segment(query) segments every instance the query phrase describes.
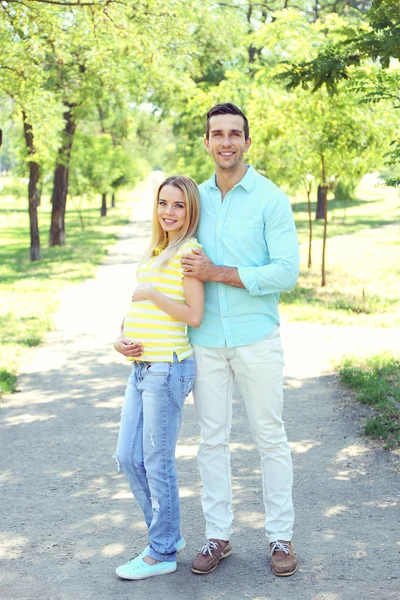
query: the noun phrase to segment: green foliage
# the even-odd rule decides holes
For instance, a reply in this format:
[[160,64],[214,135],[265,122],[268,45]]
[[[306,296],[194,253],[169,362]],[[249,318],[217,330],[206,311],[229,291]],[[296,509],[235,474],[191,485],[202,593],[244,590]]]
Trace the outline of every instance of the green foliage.
[[[133,3],[110,0],[105,2],[63,4],[51,2],[0,2],[0,92],[12,99],[11,109],[15,118],[24,119],[33,135],[33,149],[24,149],[21,163],[33,160],[41,166],[45,179],[56,164],[69,164],[69,154],[63,150],[64,113],[69,112],[82,133],[74,150],[72,182],[75,193],[104,192],[136,181],[147,170],[146,158],[140,150],[137,136],[131,122],[132,107],[147,112],[149,107],[162,103],[167,111],[177,97],[185,95],[187,86],[192,84],[189,69],[195,77],[202,59],[196,48],[196,40],[201,34],[199,25],[210,10],[211,2],[193,2],[189,8],[179,0],[169,0],[167,10],[162,2],[155,0]],[[202,53],[213,51],[219,44],[217,36],[212,49],[203,43]],[[155,152],[155,145],[147,145],[146,152]],[[84,147],[87,151],[85,166],[82,160]],[[159,159],[165,156],[158,152]]]
[[[276,79],[288,82],[286,86],[288,90],[292,90],[300,86],[304,89],[309,89],[310,83],[312,86],[311,91],[314,92],[325,86],[329,94],[333,95],[337,90],[338,83],[349,79],[348,67],[352,65],[360,65],[360,58],[359,54],[350,53],[347,48],[336,47],[331,44],[327,44],[318,54],[316,58],[312,61],[305,61],[298,63],[290,64],[290,68],[285,72],[277,74]],[[288,61],[282,61],[282,65],[289,65]]]
[[0,395],[14,393],[17,389],[17,379],[15,374],[10,372],[4,368],[0,368]]
[[[84,136],[111,135],[114,148],[121,146],[125,152],[124,139],[134,143],[136,134],[132,134],[130,107],[140,108],[143,102],[167,123],[162,136],[169,141],[157,145],[162,151],[148,161],[172,171],[185,172],[199,181],[209,176],[212,166],[205,157],[202,142],[205,114],[212,104],[230,99],[258,116],[259,105],[251,100],[271,90],[271,76],[276,72],[278,63],[297,60],[300,66],[319,50],[321,80],[317,84],[317,89],[325,82],[330,92],[338,78],[346,79],[347,52],[345,26],[354,33],[362,24],[361,18],[368,5],[367,0],[340,0],[334,3],[324,0],[315,5],[303,0],[274,0],[266,5],[249,0],[215,4],[211,0],[191,2],[190,6],[177,0],[169,0],[166,6],[157,0],[143,2],[96,2],[89,8],[83,5],[61,7],[51,3],[2,3],[0,9],[4,17],[3,29],[6,51],[11,60],[5,69],[5,54],[0,53],[0,88],[13,96],[16,112],[24,110],[34,132],[36,150],[35,157],[48,170],[56,159],[62,125],[62,113],[68,104]],[[93,192],[108,185],[113,154],[104,139],[91,142],[87,139],[84,145],[93,157],[96,144],[108,160],[98,159],[101,173],[87,173],[99,167],[82,167],[77,157],[81,150],[74,150],[73,168],[78,170],[72,177],[75,191],[94,182]],[[300,69],[292,86],[307,79]],[[269,147],[264,152],[273,162],[274,158]],[[339,40],[342,44],[339,54],[334,53]],[[125,175],[119,174],[114,181],[126,180]],[[135,163],[140,162],[144,154],[135,157]],[[168,132],[169,126],[175,137],[175,142]],[[260,131],[266,123],[260,118]],[[275,139],[270,127],[269,139]],[[150,130],[145,126],[148,137],[152,137]],[[346,21],[340,20],[339,15],[346,16]]]
[[0,196],[12,196],[19,199],[26,197],[27,186],[26,182],[21,181],[23,180],[12,178],[14,179],[6,179],[0,192]]
[[[314,82],[312,69],[307,77],[293,66],[291,73],[291,78],[286,94],[275,82],[286,79],[286,68],[280,60],[284,54],[282,41],[288,36],[291,41],[284,46],[287,59],[284,64],[290,66],[297,57],[311,57],[322,47],[327,52],[323,59],[334,59],[333,46],[326,47],[326,38],[340,39],[345,22],[337,17],[331,17],[323,22],[310,24],[301,16],[291,11],[282,11],[278,25],[274,22],[266,25],[260,30],[259,43],[265,44],[263,51],[274,57],[272,71],[260,66],[247,103],[255,143],[251,151],[252,160],[259,170],[288,189],[295,190],[303,187],[307,176],[312,176],[318,184],[328,185],[333,190],[339,185],[353,189],[362,176],[371,169],[379,168],[383,163],[383,155],[400,124],[399,116],[393,115],[393,123],[386,121],[387,103],[380,106],[360,105],[358,93],[348,85],[343,95],[334,95],[329,84],[322,86],[320,81]],[[313,81],[314,94],[308,92],[308,82]]]
[[388,105],[359,105],[359,92],[349,87],[341,97],[326,92],[325,86],[318,85],[318,91],[311,96],[306,90],[295,88],[286,93],[277,83],[275,76],[286,77],[282,63],[284,57],[288,65],[300,57],[305,60],[325,46],[327,37],[333,41],[324,59],[334,60],[333,42],[344,39],[343,29],[347,23],[336,15],[311,23],[305,11],[301,8],[274,12],[274,20],[260,20],[257,26],[252,20],[252,32],[241,42],[249,44],[256,50],[256,59],[246,72],[227,62],[223,81],[190,91],[192,95],[182,106],[178,103],[179,118],[174,120],[173,129],[177,140],[168,165],[168,171],[177,170],[188,173],[199,182],[209,177],[213,166],[205,153],[202,141],[207,110],[216,102],[233,101],[246,111],[250,121],[253,143],[248,158],[260,172],[290,191],[301,190],[308,175],[314,177],[316,184],[324,183],[334,190],[339,185],[351,189],[367,171],[383,168],[383,156],[389,147],[390,140],[400,126],[400,116],[394,115],[391,123],[386,117]]
[[[301,87],[315,92],[325,86],[330,96],[338,92],[346,95],[349,88],[360,94],[360,102],[377,103],[383,100],[391,102],[394,108],[399,108],[399,86],[400,78],[398,65],[392,67],[394,59],[400,59],[400,6],[397,0],[374,0],[367,16],[369,27],[362,23],[355,27],[344,24],[341,29],[329,30],[325,43],[319,44],[309,58],[299,62],[295,58],[284,62],[285,70],[277,74],[278,80],[284,81],[289,90]],[[387,154],[389,165],[399,161],[397,149],[398,141],[394,140],[394,145]],[[371,59],[379,62],[384,69],[391,69],[390,73],[382,73],[370,67]],[[396,187],[399,183],[398,178],[389,182]],[[350,87],[341,85],[351,78]]]
[[388,353],[384,353],[364,358],[349,356],[343,358],[338,366],[338,371],[341,382],[357,392],[356,399],[373,407],[376,414],[369,418],[365,426],[365,433],[374,437],[384,439],[388,448],[400,444],[400,357]]
[[291,88],[301,85],[308,86],[311,82],[314,90],[318,89],[325,84],[331,93],[337,90],[338,86],[343,79],[348,79],[352,73],[351,68],[367,59],[379,60],[382,67],[388,68],[392,58],[400,59],[400,10],[398,0],[374,0],[371,10],[366,14],[370,27],[362,23],[356,28],[343,23],[341,31],[336,29],[336,37],[328,35],[325,44],[319,46],[310,60],[297,63],[291,60],[291,66],[282,77],[287,80],[287,85]]
[[74,144],[71,161],[71,181],[70,192],[73,196],[92,195],[98,193],[109,193],[113,191],[115,182],[121,182],[126,186],[135,184],[147,174],[147,166],[144,160],[131,154],[122,146],[114,147],[111,134],[88,135],[78,131]]

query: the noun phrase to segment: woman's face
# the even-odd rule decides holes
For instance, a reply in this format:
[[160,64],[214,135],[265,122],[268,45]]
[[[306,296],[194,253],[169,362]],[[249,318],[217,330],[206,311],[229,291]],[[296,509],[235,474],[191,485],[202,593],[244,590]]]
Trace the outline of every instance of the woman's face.
[[187,209],[184,195],[182,191],[174,186],[170,185],[165,185],[159,193],[157,212],[158,220],[163,230],[167,233],[170,240],[174,238],[181,230],[185,222]]

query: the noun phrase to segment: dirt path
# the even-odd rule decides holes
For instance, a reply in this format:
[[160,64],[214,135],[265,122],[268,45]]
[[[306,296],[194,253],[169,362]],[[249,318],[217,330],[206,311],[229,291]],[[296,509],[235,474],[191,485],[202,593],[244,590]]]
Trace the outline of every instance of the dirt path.
[[97,277],[65,292],[55,330],[32,355],[32,360],[19,378],[19,393],[4,399],[1,406],[0,547],[1,568],[0,593],[1,600],[220,600],[393,600],[399,597],[400,558],[399,517],[400,484],[394,459],[359,436],[362,410],[338,384],[330,369],[329,359],[345,351],[399,345],[399,332],[285,323],[282,328],[286,355],[286,399],[285,420],[293,454],[295,474],[294,494],[297,517],[295,544],[301,563],[299,573],[289,579],[276,579],[269,570],[263,527],[263,513],[259,462],[247,424],[242,401],[236,399],[232,443],[235,515],[234,554],[212,575],[201,577],[190,574],[190,561],[203,542],[204,528],[200,504],[200,485],[196,462],[198,434],[191,398],[186,404],[178,451],[182,504],[182,529],[188,544],[175,574],[140,582],[120,581],[114,574],[115,567],[142,549],[147,539],[140,514],[121,475],[117,474],[113,458],[118,430],[120,409],[129,366],[110,348],[133,287],[134,263],[150,230],[148,222],[151,184],[137,208],[133,222],[124,228],[121,239],[99,269]]

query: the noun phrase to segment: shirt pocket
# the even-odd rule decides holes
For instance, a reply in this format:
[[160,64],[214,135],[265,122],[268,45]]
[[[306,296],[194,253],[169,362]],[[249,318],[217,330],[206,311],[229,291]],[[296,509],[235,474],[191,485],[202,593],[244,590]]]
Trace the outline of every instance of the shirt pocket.
[[228,255],[224,255],[224,262],[229,261],[231,266],[258,266],[268,263],[268,252],[266,242],[264,236],[264,224],[262,220],[250,215],[237,217],[226,230],[224,237],[225,246],[228,251]]
[[259,243],[262,238],[263,240],[264,224],[263,220],[251,215],[242,216],[238,215],[230,219],[228,226],[229,234],[240,240],[250,244],[251,245]]

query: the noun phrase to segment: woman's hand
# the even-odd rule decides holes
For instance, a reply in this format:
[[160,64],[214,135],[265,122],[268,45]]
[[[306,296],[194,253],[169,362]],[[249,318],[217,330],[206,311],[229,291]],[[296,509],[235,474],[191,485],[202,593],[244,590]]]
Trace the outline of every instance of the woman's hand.
[[131,298],[132,302],[138,302],[149,299],[154,288],[151,284],[147,283],[142,283],[137,286],[134,291]]
[[113,343],[115,349],[126,357],[139,358],[143,353],[143,345],[139,342],[134,342],[125,337],[122,333]]

